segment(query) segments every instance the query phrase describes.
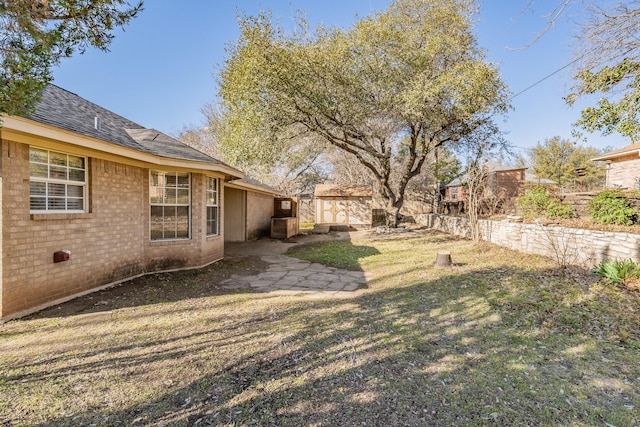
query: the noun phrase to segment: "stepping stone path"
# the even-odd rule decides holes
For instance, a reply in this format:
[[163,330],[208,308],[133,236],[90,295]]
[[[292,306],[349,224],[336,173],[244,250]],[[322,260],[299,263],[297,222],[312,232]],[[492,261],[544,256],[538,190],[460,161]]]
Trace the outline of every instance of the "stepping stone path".
[[282,255],[267,255],[260,258],[271,265],[265,271],[259,274],[249,276],[235,275],[225,280],[220,283],[224,289],[234,290],[241,289],[250,289],[256,292],[261,292],[277,294],[292,295],[303,293],[324,295],[331,294],[351,293],[368,282],[363,271],[352,271],[329,267],[319,264],[301,260]]

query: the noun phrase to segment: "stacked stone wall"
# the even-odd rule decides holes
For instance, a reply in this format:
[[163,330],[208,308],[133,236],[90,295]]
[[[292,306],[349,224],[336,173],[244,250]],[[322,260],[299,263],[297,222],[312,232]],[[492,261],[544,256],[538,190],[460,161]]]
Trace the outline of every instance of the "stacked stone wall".
[[[480,220],[479,225],[482,240],[515,250],[549,257],[562,264],[581,265],[587,267],[592,267],[604,259],[632,259],[640,262],[640,234],[591,230],[564,227],[556,225],[528,224],[506,220],[501,221],[489,220]],[[416,216],[416,221],[429,227],[451,234],[463,237],[470,238],[470,226],[467,218],[430,214]]]

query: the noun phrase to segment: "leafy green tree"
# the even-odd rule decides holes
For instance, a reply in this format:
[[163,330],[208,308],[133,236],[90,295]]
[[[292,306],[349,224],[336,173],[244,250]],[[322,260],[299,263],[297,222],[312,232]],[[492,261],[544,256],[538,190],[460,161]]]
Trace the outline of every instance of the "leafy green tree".
[[0,113],[18,115],[31,112],[41,90],[52,80],[51,68],[59,64],[62,58],[69,57],[77,50],[83,52],[87,47],[92,46],[106,51],[114,36],[111,30],[125,25],[142,10],[142,1],[132,6],[125,0],[0,0]]
[[434,156],[433,173],[434,171],[434,180],[442,184],[447,184],[460,175],[462,170],[462,166],[460,160],[446,147],[442,147],[442,149],[437,151],[437,156]]
[[[436,147],[473,141],[474,135],[481,130],[495,137],[497,132],[491,118],[507,111],[507,91],[495,66],[487,62],[472,33],[474,1],[424,0],[396,0],[386,10],[361,20],[348,30],[320,28],[311,36],[302,20],[299,32],[288,36],[273,24],[268,14],[240,19],[241,33],[238,41],[230,47],[221,72],[220,84],[223,118],[219,127],[223,149],[236,158],[248,156],[267,163],[286,155],[304,135],[311,134],[357,158],[371,173],[386,207],[388,225],[395,227],[408,182],[420,174],[429,155]],[[403,136],[408,138],[407,155],[398,156],[398,145]]]
[[545,178],[557,181],[561,185],[573,182],[577,176],[577,170],[581,168],[581,173],[585,179],[603,179],[605,176],[605,165],[593,162],[590,159],[598,156],[602,152],[592,147],[582,147],[571,141],[555,136],[537,144],[531,150],[528,161],[522,159],[518,161],[529,164],[534,174],[541,178]]
[[571,95],[567,97],[567,102],[572,106],[580,96],[598,94],[600,98],[595,106],[584,108],[577,125],[591,132],[600,130],[603,134],[620,133],[636,141],[640,136],[640,43],[637,38],[640,33],[640,0],[628,0],[612,4],[593,0],[586,3],[589,20],[581,26],[577,54],[579,59],[576,76],[577,82]]

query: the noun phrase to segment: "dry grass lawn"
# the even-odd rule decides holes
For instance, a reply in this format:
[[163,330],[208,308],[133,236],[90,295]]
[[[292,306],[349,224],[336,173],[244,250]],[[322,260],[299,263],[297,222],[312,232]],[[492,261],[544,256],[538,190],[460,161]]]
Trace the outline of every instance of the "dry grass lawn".
[[[233,273],[250,274],[265,268],[260,260],[252,258],[223,262],[198,271],[148,276],[112,290],[102,292],[0,326],[0,424],[9,426],[120,425],[149,426],[182,425],[215,426],[449,426],[456,425],[631,426],[640,423],[640,292],[601,284],[596,276],[585,270],[557,270],[549,259],[521,254],[489,245],[475,246],[471,242],[420,229],[407,234],[381,236],[358,234],[358,239],[299,247],[294,255],[367,272],[368,285],[344,298],[318,298],[223,291],[217,282]],[[450,249],[455,266],[450,269],[433,268],[436,250]]]

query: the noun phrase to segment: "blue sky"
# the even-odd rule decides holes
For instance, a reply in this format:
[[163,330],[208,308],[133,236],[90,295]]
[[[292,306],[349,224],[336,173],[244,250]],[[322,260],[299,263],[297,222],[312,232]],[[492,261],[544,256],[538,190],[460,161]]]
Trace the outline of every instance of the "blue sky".
[[[205,126],[201,110],[205,104],[214,100],[216,92],[215,68],[224,62],[225,47],[238,36],[236,10],[252,15],[263,9],[270,9],[284,28],[292,28],[297,9],[302,10],[312,26],[319,24],[346,28],[355,21],[356,15],[363,16],[387,8],[390,0],[264,0],[260,1],[160,0],[145,0],[145,10],[122,31],[118,30],[108,53],[92,50],[65,60],[54,71],[55,84],[147,127],[154,128],[174,136],[185,126]],[[544,15],[550,12],[559,0],[537,0],[530,9],[524,9],[529,0],[484,0],[475,29],[480,46],[486,49],[488,59],[498,64],[504,80],[516,94],[568,64],[572,58],[571,46],[578,27],[574,23],[581,11],[578,4],[565,12],[550,31],[530,47],[526,47],[547,24]],[[538,143],[557,135],[571,140],[571,124],[578,119],[580,109],[585,103],[569,108],[561,98],[570,92],[572,83],[570,68],[561,71],[512,99],[513,109],[504,122],[498,121],[517,154]],[[618,148],[630,144],[629,140],[617,135],[604,138],[596,134],[588,134],[586,144],[601,149],[608,146]]]

